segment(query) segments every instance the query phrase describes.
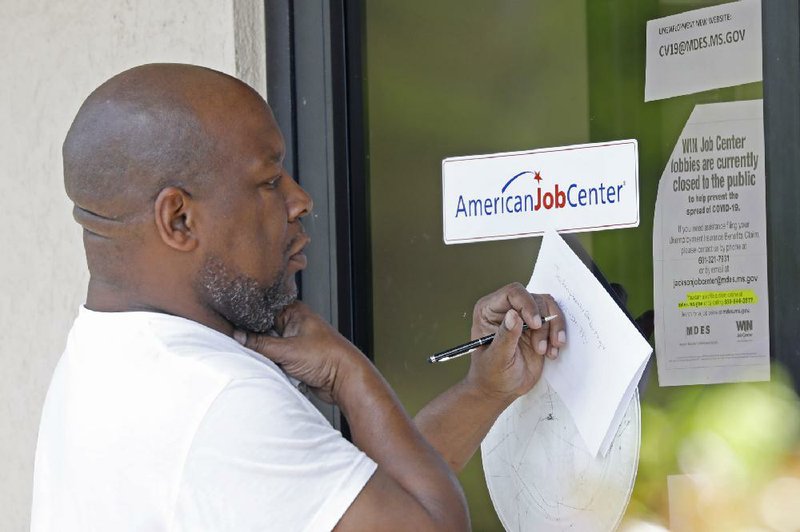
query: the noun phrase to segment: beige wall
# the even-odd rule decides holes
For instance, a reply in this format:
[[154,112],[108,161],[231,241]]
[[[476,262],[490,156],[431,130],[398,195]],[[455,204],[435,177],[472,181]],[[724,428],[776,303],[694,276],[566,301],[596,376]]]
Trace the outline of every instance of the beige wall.
[[0,209],[0,396],[0,531],[27,530],[29,521],[32,471],[39,416],[46,389],[77,308],[83,301],[88,277],[78,227],[71,219],[71,205],[63,192],[60,148],[65,133],[81,102],[93,88],[112,75],[134,65],[151,62],[185,62],[203,65],[240,76],[264,94],[265,78],[263,3],[259,0],[112,0],[0,0]]

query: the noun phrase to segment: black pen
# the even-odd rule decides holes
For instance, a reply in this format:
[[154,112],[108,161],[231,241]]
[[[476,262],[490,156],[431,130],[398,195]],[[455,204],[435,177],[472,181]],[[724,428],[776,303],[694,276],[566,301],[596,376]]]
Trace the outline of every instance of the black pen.
[[[444,362],[467,354],[480,347],[491,343],[495,339],[495,334],[490,334],[472,341],[433,355],[428,358],[428,363],[435,363]],[[543,318],[543,323],[546,323],[556,318],[558,315],[551,315]],[[527,324],[523,324],[523,330],[528,329]]]

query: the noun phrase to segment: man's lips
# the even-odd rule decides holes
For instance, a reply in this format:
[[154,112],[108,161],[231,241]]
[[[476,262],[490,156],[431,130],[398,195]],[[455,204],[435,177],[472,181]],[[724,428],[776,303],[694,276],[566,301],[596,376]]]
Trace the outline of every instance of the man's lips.
[[304,253],[300,252],[295,254],[291,256],[289,262],[294,264],[298,270],[305,269],[307,265],[307,258]]
[[310,241],[310,237],[304,233],[301,233],[295,240],[289,251],[289,261],[295,263],[300,269],[304,269],[307,264],[307,258],[303,251],[305,247]]

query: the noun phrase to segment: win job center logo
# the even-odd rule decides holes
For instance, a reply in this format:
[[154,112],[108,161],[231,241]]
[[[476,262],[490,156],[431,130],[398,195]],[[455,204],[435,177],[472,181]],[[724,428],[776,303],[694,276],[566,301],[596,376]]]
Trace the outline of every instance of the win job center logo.
[[504,154],[452,158],[443,160],[443,215],[445,243],[450,244],[485,240],[496,240],[540,235],[549,229],[565,232],[574,232],[638,226],[638,147],[635,140],[628,140]]

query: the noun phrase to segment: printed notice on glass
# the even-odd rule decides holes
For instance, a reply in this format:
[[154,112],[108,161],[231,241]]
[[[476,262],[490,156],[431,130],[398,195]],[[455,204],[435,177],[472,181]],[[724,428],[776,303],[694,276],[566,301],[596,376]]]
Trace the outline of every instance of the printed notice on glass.
[[742,0],[717,6],[699,9],[649,21],[646,30],[646,46],[645,101],[652,101],[714,89],[761,81],[762,77],[762,55],[761,6],[759,0]]
[[653,233],[654,257],[655,337],[659,381],[662,386],[766,380],[770,379],[764,148],[762,100],[696,105],[679,138],[659,182]]

